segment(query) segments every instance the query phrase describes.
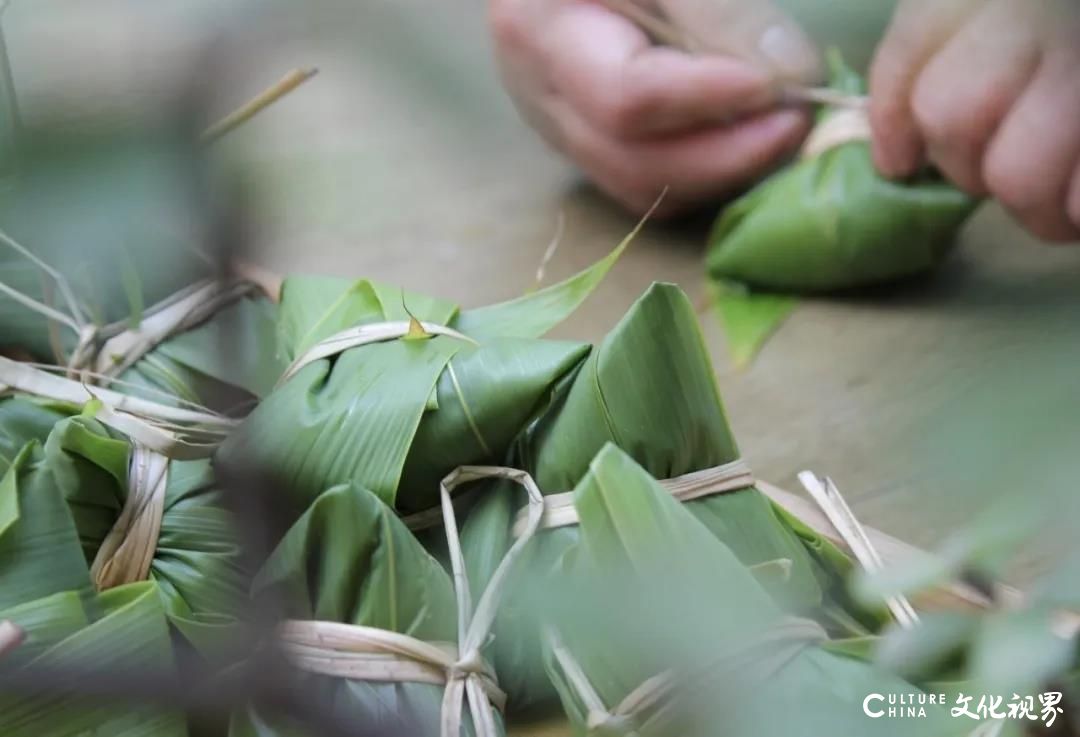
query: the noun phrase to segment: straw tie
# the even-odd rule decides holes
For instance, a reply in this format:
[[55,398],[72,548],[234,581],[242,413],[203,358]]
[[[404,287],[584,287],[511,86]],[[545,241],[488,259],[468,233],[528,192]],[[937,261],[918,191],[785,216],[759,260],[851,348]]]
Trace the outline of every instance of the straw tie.
[[[189,329],[211,317],[221,309],[255,290],[257,286],[245,280],[205,279],[190,285],[150,308],[137,327],[124,329],[108,338],[92,356],[76,349],[70,363],[71,368],[77,370],[92,364],[93,371],[110,376],[117,375],[135,363],[158,345],[178,333]],[[92,329],[92,347],[96,347],[98,340],[98,330]]]
[[[463,709],[467,699],[476,737],[498,737],[494,710],[505,707],[505,695],[498,687],[493,669],[484,660],[480,652],[488,640],[500,599],[511,575],[526,546],[540,526],[544,498],[532,478],[525,471],[501,467],[464,467],[451,472],[440,484],[441,508],[450,556],[457,611],[457,645],[425,642],[404,634],[357,625],[320,621],[286,621],[280,628],[281,647],[299,668],[313,673],[365,681],[426,683],[445,686],[440,723],[441,737],[457,737],[461,733]],[[505,554],[474,609],[451,494],[456,487],[486,478],[505,478],[522,486],[528,494],[528,518],[522,534]]]
[[[755,483],[754,475],[746,462],[738,459],[729,463],[658,482],[677,500],[684,503],[715,495],[729,493],[753,487]],[[544,496],[544,513],[541,519],[541,530],[578,525],[579,519],[572,491]],[[515,521],[513,531],[514,536],[519,535],[528,520],[523,509]],[[419,515],[407,519],[419,522]]]
[[710,676],[737,673],[742,681],[764,682],[776,674],[806,648],[828,639],[824,629],[812,620],[796,617],[785,617],[782,621],[691,672],[678,674],[674,671],[667,671],[646,680],[628,694],[613,708],[607,707],[577,661],[565,646],[554,629],[548,629],[546,635],[551,652],[571,688],[586,709],[586,732],[591,735],[635,735],[646,729],[652,731],[672,720],[680,687],[699,688],[708,685]]
[[136,443],[131,456],[128,479],[129,492],[120,515],[100,546],[91,567],[91,575],[99,591],[147,579],[157,547],[163,515],[165,494],[168,479],[169,459],[159,453]]
[[0,357],[0,396],[16,393],[77,405],[97,403],[94,419],[130,438],[135,442],[174,460],[192,460],[210,457],[216,448],[237,423],[237,421],[203,409],[172,406],[98,387],[91,388],[80,382],[54,375],[30,365]]
[[817,123],[804,143],[800,153],[801,158],[808,159],[818,156],[832,149],[851,142],[872,140],[872,131],[867,108],[840,108],[831,111]]
[[284,372],[278,381],[276,386],[281,386],[307,366],[317,361],[338,355],[347,350],[365,345],[396,340],[415,334],[425,337],[440,335],[449,337],[476,345],[476,341],[457,331],[442,325],[413,319],[408,321],[393,321],[365,324],[347,329],[325,338],[296,358]]

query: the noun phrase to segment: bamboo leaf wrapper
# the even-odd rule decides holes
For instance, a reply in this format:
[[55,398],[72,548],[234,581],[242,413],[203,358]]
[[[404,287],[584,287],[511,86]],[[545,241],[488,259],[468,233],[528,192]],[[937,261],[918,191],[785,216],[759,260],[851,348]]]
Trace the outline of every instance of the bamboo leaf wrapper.
[[[456,305],[373,282],[313,277],[293,277],[284,282],[279,335],[287,359],[294,360],[320,343],[361,326],[413,320],[454,330],[418,340],[403,336],[345,348],[340,353],[308,363],[286,379],[256,409],[222,451],[223,462],[254,461],[278,472],[292,495],[285,505],[298,515],[324,488],[356,481],[405,514],[425,511],[437,506],[439,479],[459,465],[500,463],[512,439],[559,382],[575,370],[589,349],[580,343],[537,340],[539,336],[565,318],[586,297],[625,246],[625,241],[614,253],[576,277],[513,301],[462,312]],[[449,334],[459,328],[476,333]]]

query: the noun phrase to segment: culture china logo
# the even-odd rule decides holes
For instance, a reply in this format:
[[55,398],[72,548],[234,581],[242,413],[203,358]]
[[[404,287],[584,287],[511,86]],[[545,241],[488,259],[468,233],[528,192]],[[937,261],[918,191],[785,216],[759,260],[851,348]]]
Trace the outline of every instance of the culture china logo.
[[1010,720],[1040,722],[1050,728],[1064,711],[1061,706],[1062,692],[1045,692],[1037,696],[1014,694],[1009,699],[996,695],[966,695],[961,692],[953,701],[944,694],[913,693],[903,694],[891,694],[869,693],[863,701],[862,707],[865,715],[875,719],[914,719],[927,718],[929,710],[947,708],[951,717],[977,721],[988,720]]

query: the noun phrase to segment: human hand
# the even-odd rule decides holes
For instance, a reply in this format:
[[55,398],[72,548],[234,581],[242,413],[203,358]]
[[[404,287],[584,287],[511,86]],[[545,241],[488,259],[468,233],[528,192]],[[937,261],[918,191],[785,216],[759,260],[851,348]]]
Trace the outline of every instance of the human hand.
[[797,148],[811,124],[806,111],[777,108],[779,81],[815,81],[820,73],[817,51],[792,21],[762,0],[658,0],[658,5],[675,27],[692,29],[696,38],[731,55],[694,55],[652,44],[645,32],[599,2],[587,0],[491,0],[490,13],[499,64],[506,86],[524,117],[556,148],[570,157],[609,195],[636,213],[646,212],[666,186],[668,193],[659,211],[667,215],[728,193],[762,175]]
[[1037,236],[1050,241],[1080,241],[1080,2],[1067,0],[902,0],[873,65],[871,75],[871,109],[875,162],[887,176],[904,177],[912,174],[927,160],[961,188],[977,196],[993,195]]

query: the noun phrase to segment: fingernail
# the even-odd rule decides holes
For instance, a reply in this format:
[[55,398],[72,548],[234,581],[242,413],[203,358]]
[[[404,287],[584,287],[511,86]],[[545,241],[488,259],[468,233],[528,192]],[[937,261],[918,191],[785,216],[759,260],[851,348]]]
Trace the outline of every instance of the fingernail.
[[773,66],[775,71],[786,78],[802,80],[816,80],[820,73],[820,60],[817,50],[803,34],[783,24],[776,24],[766,29],[759,41],[759,50]]

